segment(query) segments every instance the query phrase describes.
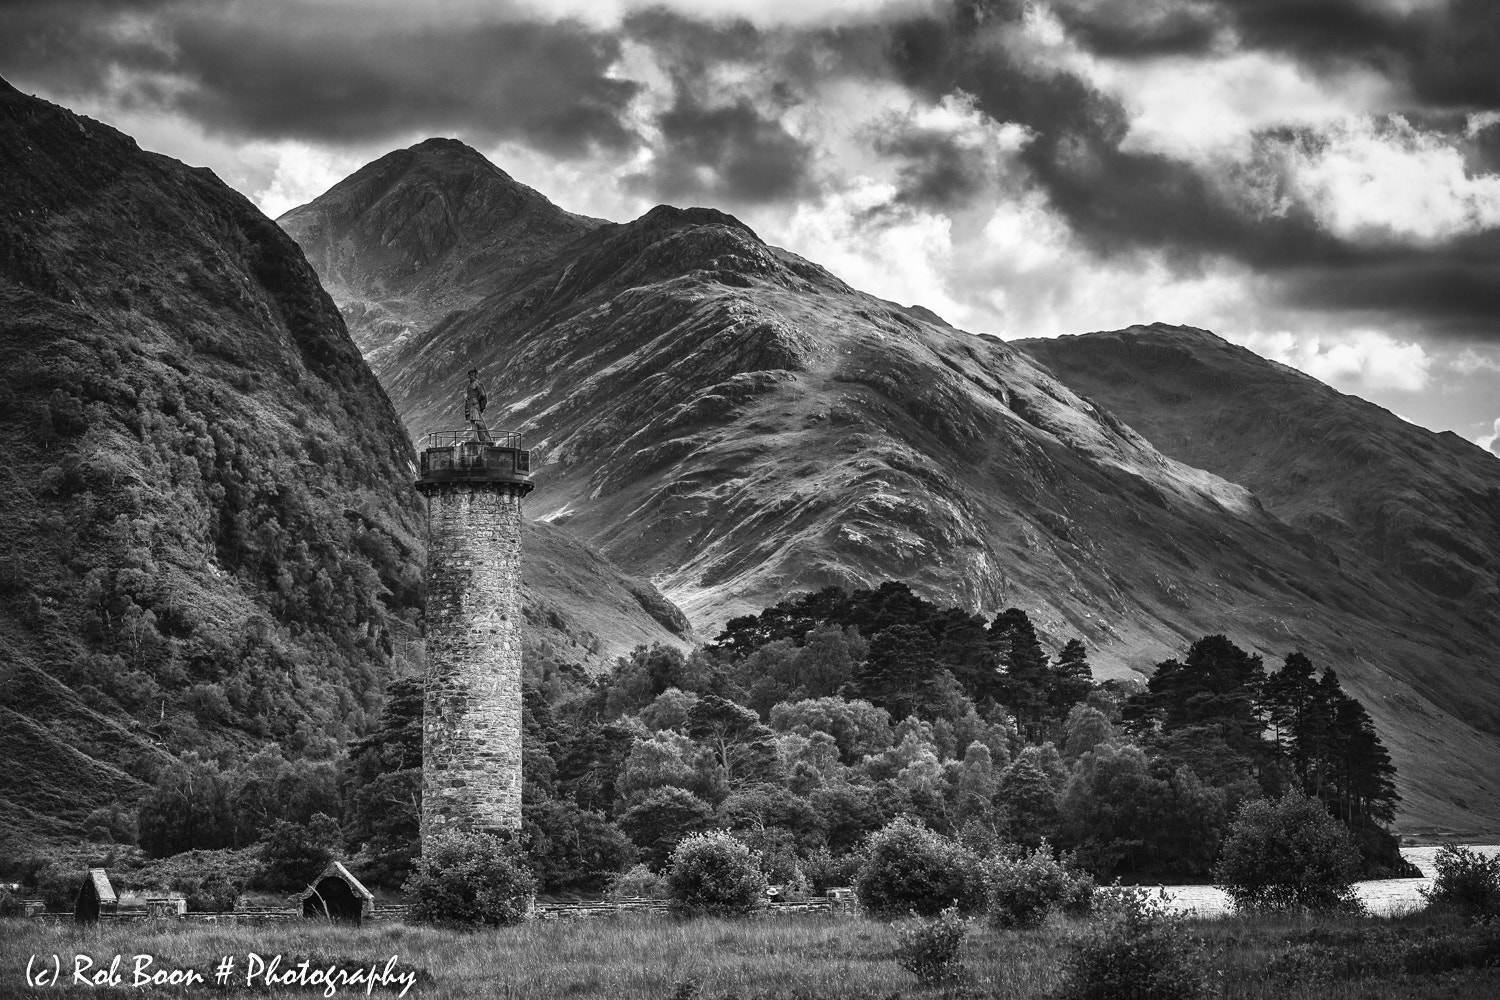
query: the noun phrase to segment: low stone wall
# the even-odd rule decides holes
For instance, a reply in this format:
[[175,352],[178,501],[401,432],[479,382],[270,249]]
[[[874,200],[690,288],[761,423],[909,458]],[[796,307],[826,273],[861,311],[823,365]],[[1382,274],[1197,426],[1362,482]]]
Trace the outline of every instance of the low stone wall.
[[[646,898],[616,900],[539,903],[534,907],[534,918],[541,920],[583,919],[632,913],[666,914],[670,912],[670,903],[665,900]],[[813,913],[853,913],[856,909],[851,903],[841,900],[820,897],[801,901],[769,901],[765,911],[768,916]]]
[[[169,921],[236,926],[260,926],[299,922],[306,919],[299,908],[241,908],[231,912],[156,916],[144,910],[133,909],[102,913],[99,922],[104,925]],[[552,902],[537,903],[533,909],[533,918],[544,921],[588,919],[635,913],[665,915],[670,912],[670,902],[646,897],[619,900]],[[806,900],[769,902],[764,912],[769,917],[799,914],[853,914],[857,907],[849,900],[818,897]],[[364,918],[363,923],[403,923],[410,908],[405,905],[378,906],[374,912]],[[36,913],[32,918],[55,924],[73,923],[72,913]]]
[[[204,913],[190,912],[180,915],[154,915],[143,909],[132,909],[101,913],[99,920],[101,925],[165,922],[169,921],[236,926],[259,926],[298,922],[309,919],[304,916],[300,908],[253,908],[219,913]],[[408,908],[405,904],[379,908],[363,918],[363,923],[399,923],[404,921]],[[71,912],[45,912],[32,915],[34,919],[53,924],[72,924],[75,918]]]

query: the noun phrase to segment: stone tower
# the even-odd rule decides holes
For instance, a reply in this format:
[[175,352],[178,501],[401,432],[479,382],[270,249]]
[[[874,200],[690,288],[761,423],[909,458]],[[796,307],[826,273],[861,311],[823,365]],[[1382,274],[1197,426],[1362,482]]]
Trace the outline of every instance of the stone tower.
[[477,420],[468,431],[430,434],[423,441],[417,487],[428,499],[428,540],[426,636],[427,663],[423,732],[423,789],[421,834],[424,846],[432,835],[447,830],[494,832],[519,830],[521,824],[522,712],[521,677],[521,499],[532,490],[528,454],[515,434],[490,435]]

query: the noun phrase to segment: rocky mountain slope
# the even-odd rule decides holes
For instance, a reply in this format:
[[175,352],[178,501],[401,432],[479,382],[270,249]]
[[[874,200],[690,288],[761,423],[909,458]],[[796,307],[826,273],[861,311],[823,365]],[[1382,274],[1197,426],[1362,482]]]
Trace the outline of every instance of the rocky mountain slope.
[[491,386],[493,423],[528,433],[540,471],[529,510],[596,545],[627,570],[649,576],[709,636],[725,620],[799,590],[901,577],[929,597],[989,612],[1014,603],[1029,610],[1055,644],[1076,633],[1087,640],[1097,672],[1107,675],[1147,668],[1203,634],[1222,631],[1273,661],[1301,648],[1369,704],[1401,767],[1405,828],[1500,828],[1500,745],[1496,722],[1500,701],[1483,623],[1462,612],[1453,599],[1264,506],[1254,489],[1162,451],[1126,421],[1071,389],[1020,350],[948,327],[927,311],[893,304],[850,288],[814,264],[766,244],[737,220],[712,210],[659,208],[628,224],[598,226],[549,256],[509,274],[489,297],[396,345],[382,360],[383,382],[413,431],[452,424],[464,369],[479,366]]
[[[425,525],[409,438],[301,250],[282,230],[208,172],[144,151],[114,129],[21,94],[0,80],[0,470],[0,787],[0,855],[18,844],[77,832],[90,809],[132,799],[172,755],[191,749],[229,762],[274,739],[291,755],[325,756],[374,717],[386,679],[419,668]],[[686,624],[649,584],[624,574],[557,527],[541,526],[527,537],[532,552],[525,579],[533,651],[587,667],[639,641],[685,641]]]
[[451,310],[467,307],[498,288],[527,264],[545,257],[602,222],[562,211],[535,190],[520,184],[460,141],[437,138],[389,154],[363,167],[312,202],[288,212],[276,221],[300,243],[346,320],[350,333],[379,375],[391,347],[412,334],[426,329]]

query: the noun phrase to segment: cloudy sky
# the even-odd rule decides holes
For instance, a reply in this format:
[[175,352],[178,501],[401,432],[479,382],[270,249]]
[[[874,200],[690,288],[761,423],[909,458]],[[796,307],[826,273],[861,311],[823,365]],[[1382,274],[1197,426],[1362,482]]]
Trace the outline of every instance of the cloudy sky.
[[735,213],[762,234],[884,297],[929,306],[960,327],[1007,338],[1075,333],[1158,320],[1204,327],[1435,429],[1452,430],[1500,454],[1500,10],[1495,0],[436,0],[0,0],[0,73],[17,86],[117,126],[148,147],[214,170],[273,216],[310,199],[375,156],[433,135],[456,135],[569,210],[624,221],[660,202],[713,205]]

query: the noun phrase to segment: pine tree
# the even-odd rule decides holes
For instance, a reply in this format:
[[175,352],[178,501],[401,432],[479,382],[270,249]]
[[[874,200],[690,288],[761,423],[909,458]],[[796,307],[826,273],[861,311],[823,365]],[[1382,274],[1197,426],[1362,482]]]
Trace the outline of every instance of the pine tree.
[[997,800],[1005,815],[1008,834],[1012,840],[1032,848],[1055,833],[1058,819],[1057,798],[1062,779],[1048,772],[1046,759],[1040,747],[1028,747],[1003,771],[1000,779]]
[[1400,800],[1394,782],[1396,769],[1387,750],[1377,734],[1372,720],[1360,702],[1346,695],[1336,705],[1334,726],[1342,758],[1341,808],[1345,822],[1352,823],[1371,820],[1381,823],[1389,823],[1394,819],[1396,803]]
[[1074,705],[1084,700],[1093,688],[1093,678],[1090,665],[1087,660],[1085,647],[1081,639],[1073,638],[1067,642],[1050,671],[1048,690],[1048,703],[1053,718],[1064,718]]
[[1308,763],[1295,737],[1315,697],[1316,682],[1312,662],[1299,651],[1287,656],[1281,669],[1269,675],[1263,685],[1261,698],[1264,713],[1272,729],[1272,738],[1278,749],[1288,760],[1300,783],[1306,784]]
[[1000,685],[1003,703],[1009,708],[1029,737],[1036,738],[1047,713],[1047,696],[1049,684],[1048,659],[1037,638],[1033,624],[1024,610],[1010,607],[996,616],[988,631],[990,645],[999,658],[1004,670]]
[[870,642],[866,661],[855,681],[858,696],[888,710],[893,718],[901,719],[919,710],[923,703],[926,685],[939,669],[935,656],[936,648],[930,632],[919,625],[894,625],[874,635]]

